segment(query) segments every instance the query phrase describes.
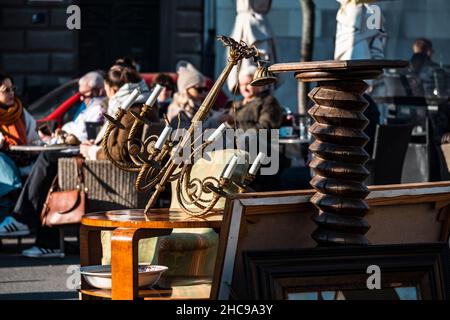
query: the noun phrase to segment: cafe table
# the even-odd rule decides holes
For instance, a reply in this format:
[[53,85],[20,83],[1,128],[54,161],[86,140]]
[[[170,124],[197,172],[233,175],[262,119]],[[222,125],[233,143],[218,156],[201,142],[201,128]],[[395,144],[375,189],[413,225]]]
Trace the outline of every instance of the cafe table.
[[73,152],[79,152],[79,146],[63,145],[58,144],[56,145],[19,145],[11,146],[8,148],[12,151],[17,152],[28,152],[32,153],[35,152],[39,153],[41,152],[58,151],[62,151],[70,153]]
[[194,217],[187,214],[178,209],[152,209],[146,216],[141,209],[109,211],[87,214],[82,219],[80,231],[80,261],[81,267],[101,264],[102,250],[100,235],[101,230],[112,230],[111,245],[111,266],[112,290],[98,289],[89,286],[83,277],[80,290],[83,299],[98,298],[110,298],[114,300],[130,300],[153,295],[151,290],[138,290],[138,243],[140,239],[170,235],[174,228],[207,228],[220,229],[222,220],[222,211],[217,211],[202,217]]
[[303,137],[297,136],[286,136],[279,138],[280,150],[287,158],[291,159],[291,166],[297,167],[300,166],[304,166],[306,162],[308,153],[307,149],[307,145],[310,145],[312,142],[312,138]]
[[298,137],[299,136],[293,136],[291,137],[280,137],[279,142],[279,143],[283,145],[294,144],[309,144],[311,143],[311,139]]

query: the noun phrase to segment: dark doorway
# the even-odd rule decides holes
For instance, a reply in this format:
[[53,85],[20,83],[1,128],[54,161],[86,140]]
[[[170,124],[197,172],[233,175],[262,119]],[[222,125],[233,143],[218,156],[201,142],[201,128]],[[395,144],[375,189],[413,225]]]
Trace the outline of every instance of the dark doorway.
[[158,70],[159,50],[159,31],[160,1],[154,0],[81,0],[80,5],[82,17],[82,24],[79,39],[79,70],[81,74],[98,69],[108,69],[117,58],[129,56],[135,59],[140,66],[140,72],[153,72]]

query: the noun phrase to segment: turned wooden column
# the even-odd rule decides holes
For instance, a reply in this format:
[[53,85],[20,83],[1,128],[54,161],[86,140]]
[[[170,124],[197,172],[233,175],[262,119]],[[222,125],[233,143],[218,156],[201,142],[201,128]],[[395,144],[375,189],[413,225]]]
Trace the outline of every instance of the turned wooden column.
[[310,200],[318,208],[319,214],[313,218],[318,227],[312,234],[313,239],[321,246],[346,245],[369,245],[368,240],[365,235],[370,227],[367,221],[364,217],[370,209],[365,200],[369,192],[364,182],[369,174],[364,165],[370,157],[364,149],[369,139],[363,130],[368,125],[368,119],[362,114],[369,104],[362,95],[369,86],[363,80],[377,78],[382,72],[383,68],[394,68],[407,66],[407,62],[403,61],[369,60],[355,60],[351,61],[327,61],[296,63],[278,64],[272,66],[268,69],[274,73],[281,72],[294,72],[298,81],[309,82],[318,82],[317,86],[308,95],[316,103],[308,112],[315,121],[310,130],[316,141],[309,147],[314,156],[309,166],[314,170],[314,176],[310,183],[317,192]]

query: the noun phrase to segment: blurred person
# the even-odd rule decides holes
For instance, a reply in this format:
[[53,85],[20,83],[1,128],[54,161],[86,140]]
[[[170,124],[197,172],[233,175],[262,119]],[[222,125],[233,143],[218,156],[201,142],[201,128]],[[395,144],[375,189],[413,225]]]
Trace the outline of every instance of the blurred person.
[[[104,119],[103,115],[106,110],[105,103],[105,93],[104,89],[103,78],[99,72],[90,72],[80,78],[78,83],[79,89],[80,99],[82,102],[72,121],[68,122],[62,126],[62,128],[55,131],[55,135],[56,138],[62,135],[73,135],[76,139],[78,143],[88,140],[87,123],[96,123],[100,124],[103,123]],[[49,142],[56,140],[51,137],[43,135],[42,133],[41,138]]]
[[[412,45],[412,50],[413,54],[410,60],[410,66],[409,71],[420,81],[416,81],[421,84],[422,94],[428,97],[435,96],[446,96],[446,71],[437,63],[431,60],[434,52],[432,43],[429,39],[423,38],[417,38]],[[450,142],[450,108],[448,102],[443,100],[438,106],[438,111],[435,113],[430,113],[428,117],[430,125],[430,134],[432,138],[432,143],[430,146],[430,181],[446,180],[450,179],[445,159],[440,145]]]
[[[337,23],[334,58],[336,60],[350,60],[369,59],[371,60],[384,59],[387,39],[387,33],[384,27],[384,17],[380,17],[379,25],[372,28],[367,23],[373,13],[370,5],[378,1],[370,0],[335,0],[341,4],[336,17]],[[373,150],[376,127],[380,122],[380,112],[378,106],[369,94],[373,89],[374,80],[367,80],[366,82],[369,86],[368,90],[363,95],[368,102],[368,106],[363,113],[369,120],[369,124],[364,130],[370,139],[364,149],[371,155]],[[384,0],[378,0],[379,3]]]
[[23,106],[21,101],[15,94],[15,88],[13,77],[0,73],[0,208],[7,208],[13,200],[12,193],[18,190],[22,187],[22,179],[19,167],[27,166],[32,163],[32,159],[24,155],[15,154],[10,152],[10,146],[33,144],[40,139],[36,131],[36,122],[27,110]]
[[[120,63],[111,67],[105,77],[104,86],[108,100],[107,114],[113,117],[121,105],[127,100],[129,96],[135,89],[139,90],[140,94],[130,109],[139,112],[140,108],[146,101],[150,95],[150,91],[144,80],[140,76],[134,68],[132,64]],[[86,158],[92,160],[103,159],[107,158],[103,149],[100,145],[108,125],[106,121],[94,141],[85,141],[80,147],[80,152]],[[119,158],[123,156],[121,149],[122,145],[128,137],[128,132],[134,122],[135,118],[127,114],[123,117],[125,124],[126,130],[114,130],[112,141],[115,141],[111,149],[114,154],[113,158]],[[159,122],[159,118],[156,111],[152,110],[148,112],[147,118],[152,122]],[[127,161],[130,159],[122,159],[122,161]]]
[[412,46],[412,47],[413,54],[424,54],[431,58],[433,53],[433,47],[432,43],[429,39],[423,38],[417,38],[414,42]]
[[169,105],[173,102],[173,96],[176,91],[176,84],[170,75],[162,73],[156,76],[152,83],[152,88],[154,88],[157,84],[161,85],[164,89],[160,94],[157,101],[158,102],[159,118],[163,118],[166,113],[167,115]]
[[[178,91],[174,95],[172,103],[168,107],[167,117],[172,128],[186,129],[190,127],[192,119],[206,97],[209,90],[208,89],[205,82],[205,78],[192,64],[185,61],[180,61],[177,65],[177,70],[178,76],[177,83]],[[223,116],[223,110],[219,111],[211,109],[209,116],[202,125],[203,129],[216,128],[226,119]]]
[[262,87],[252,86],[253,76],[256,71],[256,66],[249,66],[249,67],[241,71],[239,75],[239,90],[243,98],[242,100],[235,104],[235,107],[231,109],[227,119],[228,125],[233,125],[236,119],[237,127],[244,130],[251,129],[279,129],[283,120],[283,110],[275,97],[271,95],[270,88],[266,87]]
[[[0,226],[0,236],[16,236],[29,234],[32,229],[37,229],[36,241],[33,247],[22,252],[25,257],[64,257],[64,252],[59,251],[59,230],[55,228],[42,227],[40,223],[40,216],[48,191],[57,172],[59,158],[70,156],[66,153],[60,152],[46,152],[39,155],[30,175],[25,183],[18,200],[11,214],[4,219]],[[140,90],[140,94],[130,109],[137,112],[150,95],[149,90],[137,72],[131,67],[124,64],[112,66],[105,76],[104,87],[109,100],[107,114],[114,116],[119,107],[126,101],[131,93],[136,89]],[[108,143],[110,154],[113,159],[119,161],[130,161],[122,151],[122,147],[128,140],[128,134],[135,119],[131,114],[127,113],[121,121],[126,130],[113,130]],[[80,146],[80,153],[89,159],[106,159],[105,151],[99,145],[102,140],[105,131],[108,124],[105,123],[94,142],[85,140]]]
[[7,150],[9,146],[18,145],[26,145],[38,140],[40,140],[36,132],[36,122],[27,110],[23,106],[19,98],[15,96],[15,92],[16,88],[12,77],[4,74],[0,74],[0,138],[0,148],[3,150]]
[[425,38],[419,38],[414,41],[412,48],[413,54],[410,60],[410,71],[420,78],[420,82],[422,83],[423,91],[426,96],[432,96],[437,94],[442,85],[445,81],[445,72],[437,63],[432,60],[433,50],[433,46],[431,41]]
[[83,76],[79,81],[79,91],[82,104],[78,112],[74,117],[73,120],[63,125],[62,130],[67,133],[75,135],[79,141],[84,141],[88,140],[88,135],[86,125],[86,123],[102,123],[104,119],[103,115],[105,111],[105,104],[104,106],[105,94],[103,79],[102,75],[97,72],[90,72]]
[[[227,118],[227,123],[231,128],[236,124],[237,128],[246,131],[250,129],[260,130],[261,129],[271,130],[272,129],[280,129],[283,119],[283,110],[276,98],[272,95],[270,86],[259,87],[251,85],[256,68],[255,66],[249,66],[240,71],[238,79],[239,90],[243,98],[232,106]],[[288,166],[289,161],[281,151],[278,156],[279,160],[279,169],[277,174],[270,176],[264,176],[258,175],[250,186],[257,191],[273,191],[281,189],[280,173]],[[271,146],[272,137],[269,131],[267,137],[267,147],[270,148],[270,153],[274,152]],[[265,142],[258,140],[258,147]]]

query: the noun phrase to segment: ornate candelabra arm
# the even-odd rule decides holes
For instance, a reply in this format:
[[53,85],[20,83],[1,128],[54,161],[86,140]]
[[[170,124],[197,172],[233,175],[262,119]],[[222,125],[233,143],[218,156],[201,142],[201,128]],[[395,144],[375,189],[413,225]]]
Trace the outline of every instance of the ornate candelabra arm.
[[108,160],[112,162],[115,166],[122,170],[130,172],[137,172],[141,170],[137,165],[116,161],[112,156],[109,150],[108,146],[108,142],[114,129],[118,130],[122,130],[126,128],[121,124],[122,117],[123,118],[127,111],[121,108],[119,108],[115,115],[115,117],[113,118],[109,116],[105,115],[105,117],[109,122],[109,123],[102,140],[102,146]]
[[[219,180],[213,177],[208,177],[203,180],[203,184],[199,181],[198,181],[201,186],[202,190],[195,190],[196,194],[194,200],[194,196],[190,194],[186,186],[188,180],[184,179],[184,181],[178,181],[177,188],[177,196],[178,202],[182,210],[190,215],[195,216],[202,216],[212,211],[218,202],[222,197],[226,198],[230,198],[233,196],[224,191],[224,188],[231,183],[229,179],[222,178]],[[203,192],[212,193],[212,199],[202,199]],[[182,191],[181,184],[185,184],[183,187],[187,194],[190,199],[187,201],[184,197]],[[187,207],[186,203],[195,205],[197,209]],[[213,181],[218,184],[217,188],[213,183]]]
[[247,174],[244,180],[244,182],[234,181],[232,181],[232,184],[236,186],[238,189],[238,193],[253,192],[255,192],[255,190],[248,186],[256,177],[255,175],[251,174]]
[[135,165],[139,166],[143,164],[141,160],[137,155],[140,153],[143,146],[140,139],[136,137],[138,130],[142,128],[144,124],[151,125],[151,122],[145,117],[148,111],[153,108],[145,104],[144,104],[139,114],[135,112],[131,111],[130,112],[135,119],[129,134],[128,139],[127,145],[129,153],[131,159]]
[[229,187],[229,186],[235,182],[230,179],[225,178],[221,178],[219,181],[219,186],[217,187],[211,183],[207,183],[205,187],[211,191],[219,198],[221,197],[229,199],[233,197],[233,194],[231,194],[225,191],[225,188]]
[[[241,60],[245,58],[255,58],[258,56],[258,52],[255,47],[249,47],[243,42],[238,43],[234,39],[220,35],[219,39],[224,45],[229,47],[229,54],[227,64],[219,77],[209,92],[207,96],[194,116],[191,122],[192,122],[186,134],[187,137],[192,137],[197,123],[202,122],[208,117],[210,110],[214,104],[221,88],[235,65]],[[144,211],[147,214],[156,202],[159,196],[164,190],[167,183],[173,179],[174,173],[179,166],[180,165],[175,163],[172,155],[168,161],[168,165],[162,170],[164,173],[159,181],[155,186],[155,190],[150,198]],[[182,149],[190,143],[190,139],[183,139],[180,142],[178,147]],[[182,178],[182,173],[180,178]]]
[[161,167],[160,163],[169,153],[171,149],[170,145],[166,143],[163,148],[160,152],[156,149],[154,147],[150,153],[150,158],[143,164],[135,183],[136,189],[141,192],[144,192],[154,187],[157,183],[162,174]]
[[[214,103],[216,99],[220,89],[234,66],[236,62],[229,61],[226,66],[219,78],[214,85],[206,98],[192,120],[192,126],[187,130],[186,136],[192,135],[194,130],[194,123],[198,121],[202,121],[206,119],[208,115],[210,110]],[[171,161],[171,163],[161,180],[155,187],[155,190],[150,199],[144,211],[145,213],[149,212],[151,207],[153,207],[160,194],[164,191],[165,187],[164,187],[169,180],[178,165]],[[180,148],[183,148],[188,142],[189,144],[189,139],[183,139],[180,143]]]
[[152,122],[147,119],[148,112],[152,110],[154,107],[157,99],[163,89],[161,85],[157,84],[152,93],[148,99],[142,107],[140,114],[130,110],[130,114],[135,118],[135,120],[129,134],[128,141],[128,149],[131,160],[137,165],[142,165],[143,161],[138,156],[144,146],[140,139],[136,137],[138,130],[142,128],[144,124],[151,126]]

